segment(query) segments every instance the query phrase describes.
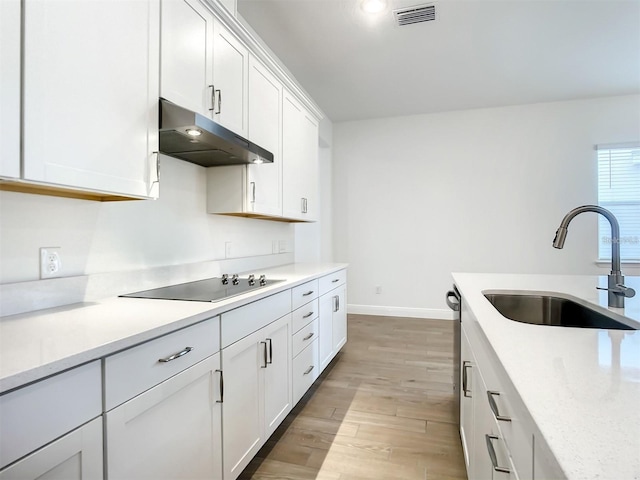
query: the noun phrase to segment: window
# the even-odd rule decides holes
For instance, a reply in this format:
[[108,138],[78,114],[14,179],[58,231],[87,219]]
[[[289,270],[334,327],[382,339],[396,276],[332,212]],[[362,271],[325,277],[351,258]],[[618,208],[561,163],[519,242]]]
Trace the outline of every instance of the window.
[[[598,180],[598,204],[612,212],[616,217],[620,225],[620,249],[622,261],[640,261],[640,143],[624,145],[609,145],[597,146]],[[599,216],[599,260],[611,260],[611,229],[608,221],[603,216]]]

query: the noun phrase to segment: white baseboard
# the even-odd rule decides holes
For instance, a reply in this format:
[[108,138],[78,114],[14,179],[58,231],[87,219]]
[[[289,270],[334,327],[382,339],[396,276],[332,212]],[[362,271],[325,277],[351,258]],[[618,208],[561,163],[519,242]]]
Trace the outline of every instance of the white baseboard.
[[351,314],[360,314],[380,316],[408,317],[415,318],[453,320],[453,311],[446,309],[413,308],[405,307],[384,306],[362,305],[348,304],[347,308],[347,312]]

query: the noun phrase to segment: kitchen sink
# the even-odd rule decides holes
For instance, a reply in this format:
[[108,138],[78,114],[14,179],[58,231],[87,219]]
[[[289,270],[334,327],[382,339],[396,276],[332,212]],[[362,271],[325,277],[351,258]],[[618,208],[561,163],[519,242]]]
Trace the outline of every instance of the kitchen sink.
[[638,329],[616,320],[571,300],[553,296],[532,294],[486,293],[485,296],[501,315],[509,319],[520,322],[541,325],[606,329],[634,330]]

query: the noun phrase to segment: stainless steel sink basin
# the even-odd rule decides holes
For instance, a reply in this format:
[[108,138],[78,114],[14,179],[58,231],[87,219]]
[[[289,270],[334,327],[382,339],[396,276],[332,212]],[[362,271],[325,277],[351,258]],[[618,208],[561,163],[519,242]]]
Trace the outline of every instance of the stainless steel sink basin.
[[607,329],[638,330],[632,327],[582,305],[571,300],[553,296],[526,294],[488,293],[484,295],[494,307],[505,317],[515,321],[532,324],[572,327]]

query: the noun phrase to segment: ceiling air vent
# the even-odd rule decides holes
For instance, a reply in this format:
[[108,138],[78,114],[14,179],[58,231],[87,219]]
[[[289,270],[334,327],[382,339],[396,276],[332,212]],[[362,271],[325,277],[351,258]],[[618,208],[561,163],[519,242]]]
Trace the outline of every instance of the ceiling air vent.
[[435,20],[435,4],[430,4],[428,5],[421,5],[395,10],[393,12],[398,26],[402,26]]

